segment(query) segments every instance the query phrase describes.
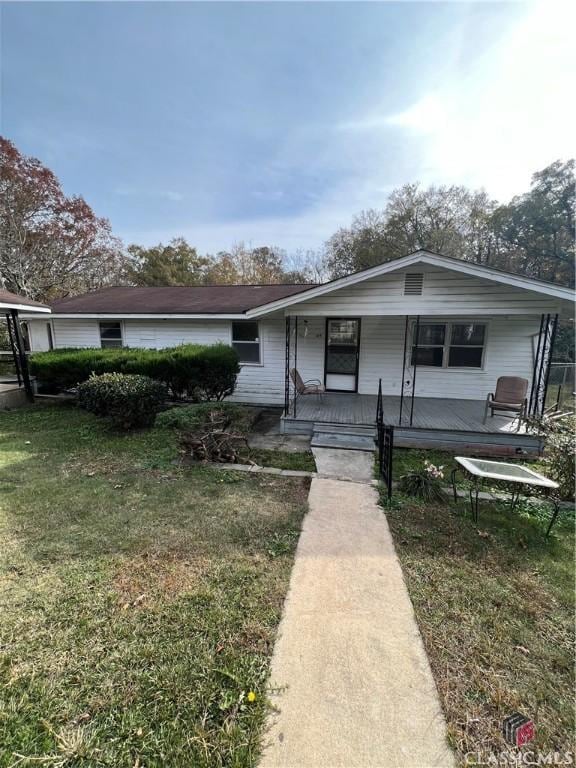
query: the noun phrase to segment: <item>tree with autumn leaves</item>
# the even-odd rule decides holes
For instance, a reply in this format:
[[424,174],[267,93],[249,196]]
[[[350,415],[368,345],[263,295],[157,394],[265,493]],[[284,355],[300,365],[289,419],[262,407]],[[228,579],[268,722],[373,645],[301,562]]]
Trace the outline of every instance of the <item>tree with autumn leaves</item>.
[[356,216],[349,227],[338,230],[327,242],[322,253],[288,254],[273,246],[252,247],[239,242],[227,251],[202,255],[182,237],[153,246],[130,245],[126,248],[112,234],[108,220],[97,217],[83,198],[65,196],[54,173],[38,160],[21,154],[9,140],[0,137],[0,285],[8,290],[45,301],[113,284],[150,286],[181,285],[319,282],[396,258],[422,247],[458,258],[564,284],[574,286],[574,160],[558,161],[534,175],[531,190],[502,205],[490,199],[484,191],[457,186],[424,188],[412,183],[391,192],[384,209],[367,211]]
[[65,195],[56,176],[37,159],[23,155],[8,139],[0,137],[0,284],[6,289],[33,299],[48,301],[55,298],[82,292],[118,282],[125,263],[121,241],[113,236],[109,222],[97,216],[82,197]]

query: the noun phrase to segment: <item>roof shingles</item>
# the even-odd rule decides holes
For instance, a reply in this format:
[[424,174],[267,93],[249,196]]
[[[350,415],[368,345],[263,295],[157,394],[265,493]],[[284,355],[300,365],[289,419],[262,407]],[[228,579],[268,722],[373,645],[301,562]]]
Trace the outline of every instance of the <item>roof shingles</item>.
[[232,285],[185,287],[111,287],[78,296],[57,300],[52,303],[52,311],[57,314],[167,314],[241,314],[255,307],[302,292],[315,286],[308,284],[288,285],[277,284],[273,285]]
[[10,306],[12,305],[17,306],[26,306],[31,308],[37,308],[48,309],[48,306],[39,302],[3,289],[0,289],[0,304]]

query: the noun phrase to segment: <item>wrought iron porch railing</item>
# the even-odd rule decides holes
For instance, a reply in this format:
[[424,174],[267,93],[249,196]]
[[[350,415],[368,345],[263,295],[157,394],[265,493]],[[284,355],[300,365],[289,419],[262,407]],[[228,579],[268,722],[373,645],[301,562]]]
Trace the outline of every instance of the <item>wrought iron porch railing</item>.
[[385,484],[387,489],[387,497],[391,500],[392,494],[393,454],[393,444],[394,428],[390,425],[384,424],[384,415],[381,378],[379,382],[377,401],[376,419],[378,458],[378,474]]

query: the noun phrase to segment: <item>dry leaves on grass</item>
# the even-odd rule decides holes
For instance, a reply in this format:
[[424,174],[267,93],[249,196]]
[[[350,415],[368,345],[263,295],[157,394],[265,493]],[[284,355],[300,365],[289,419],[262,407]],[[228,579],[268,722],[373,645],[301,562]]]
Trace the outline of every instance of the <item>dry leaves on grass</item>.
[[202,581],[210,563],[208,558],[186,555],[182,553],[143,553],[134,557],[126,558],[119,566],[113,580],[114,587],[118,594],[117,603],[124,610],[151,605],[159,599],[166,600],[175,599],[184,593],[197,589]]

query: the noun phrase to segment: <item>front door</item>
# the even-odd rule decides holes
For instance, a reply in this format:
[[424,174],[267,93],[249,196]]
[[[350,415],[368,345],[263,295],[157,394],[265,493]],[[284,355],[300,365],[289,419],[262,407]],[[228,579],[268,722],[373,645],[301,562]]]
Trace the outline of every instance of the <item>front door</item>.
[[358,375],[360,332],[360,318],[328,318],[326,324],[325,369],[325,388],[330,391],[349,391],[356,392],[358,388]]

